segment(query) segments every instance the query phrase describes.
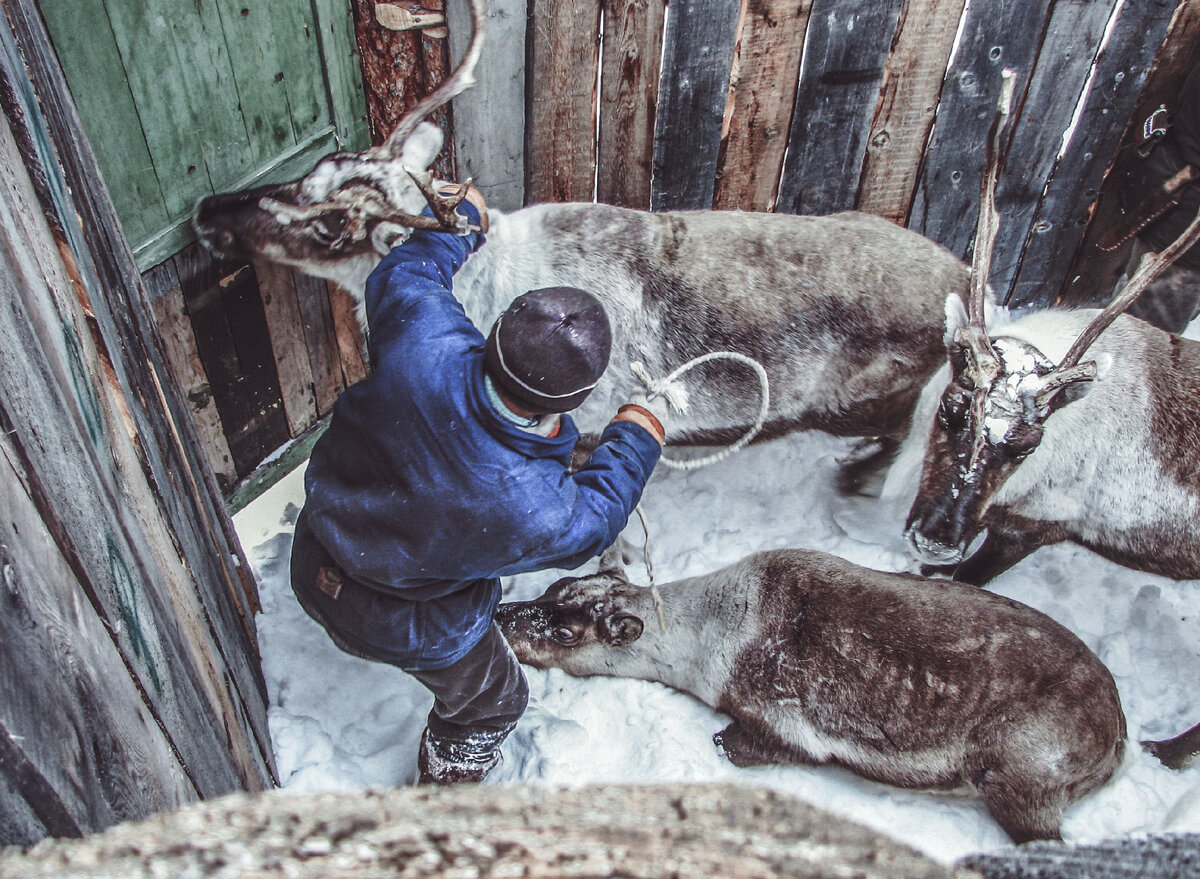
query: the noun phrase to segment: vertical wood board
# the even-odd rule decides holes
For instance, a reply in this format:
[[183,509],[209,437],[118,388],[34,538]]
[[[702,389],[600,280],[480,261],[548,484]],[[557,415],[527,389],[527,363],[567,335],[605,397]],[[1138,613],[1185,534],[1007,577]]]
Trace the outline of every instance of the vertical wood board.
[[1077,250],[1060,292],[1061,300],[1068,305],[1093,304],[1103,299],[1114,287],[1120,277],[1131,250],[1132,242],[1114,252],[1103,251],[1097,245],[1098,239],[1123,217],[1120,192],[1129,168],[1140,160],[1135,151],[1140,138],[1141,123],[1161,105],[1174,106],[1182,84],[1194,65],[1200,62],[1200,0],[1185,0],[1178,6],[1169,28],[1169,33],[1154,63],[1153,69],[1127,126],[1118,157],[1105,179],[1083,242]]
[[1125,0],[1108,41],[1097,60],[1095,73],[1069,147],[1057,167],[1032,222],[1032,232],[1008,300],[1015,305],[1051,301],[1060,287],[1084,235],[1105,174],[1112,163],[1125,129],[1130,122],[1155,54],[1166,33],[1177,4],[1172,0]]
[[111,36],[111,26],[103,3],[72,0],[42,0],[40,6],[48,23],[62,25],[53,28],[55,47],[70,81],[89,84],[87,88],[76,88],[73,97],[82,114],[93,121],[89,129],[89,135],[101,163],[107,170],[107,183],[111,190],[118,213],[124,218],[126,233],[131,241],[142,241],[171,220],[171,214],[152,159],[121,57]]
[[886,71],[880,100],[867,146],[857,208],[903,224],[909,214],[921,161],[933,122],[965,0],[910,0],[903,6],[896,38]]
[[[489,0],[486,35],[475,86],[455,98],[453,105],[455,155],[457,160],[456,179],[472,178],[490,207],[512,212],[525,204],[525,110],[526,0]],[[457,64],[465,52],[471,36],[471,18],[467,0],[448,0],[446,7],[452,63]]]
[[314,389],[318,418],[328,414],[344,387],[336,331],[329,299],[328,288],[323,280],[296,274],[294,278],[300,313],[302,317]]
[[651,206],[656,211],[712,208],[740,4],[734,0],[682,0],[671,5],[665,31],[656,131]]
[[[231,770],[239,779],[238,786],[256,789],[275,777],[267,729],[265,684],[256,660],[253,621],[243,609],[254,606],[255,590],[238,572],[248,570],[211,469],[207,465],[181,395],[169,381],[166,359],[134,262],[105,188],[99,186],[96,159],[79,133],[82,129],[35,5],[29,0],[2,0],[7,16],[1,32],[5,78],[22,83],[20,95],[37,95],[37,103],[6,100],[6,112],[23,133],[22,159],[33,169],[41,208],[65,234],[61,249],[78,273],[72,279],[92,337],[103,355],[102,372],[116,393],[120,419],[133,448],[122,452],[129,479],[138,479],[136,467],[141,466],[136,515],[158,528],[164,554],[156,561],[170,564],[169,581],[173,590],[188,589],[200,612],[194,622],[207,627],[209,662],[224,663],[220,681],[215,681],[210,668],[203,684],[222,686],[221,699],[232,700],[237,709],[233,716],[219,703],[210,710],[222,718],[225,749],[198,748],[186,754],[189,767],[201,766],[204,773]],[[32,142],[47,142],[53,132],[52,152],[32,149]],[[19,59],[9,22],[21,43]],[[206,767],[208,763],[224,764],[221,771]]]
[[[971,3],[967,11],[960,45],[948,72],[937,111],[934,131],[924,158],[908,226],[946,247],[958,257],[966,256],[976,224],[980,185],[989,129],[994,116],[1004,68],[1014,70],[1014,113],[1018,112],[1046,27],[1051,0],[1013,0],[997,6]],[[998,266],[1015,257],[997,249],[994,262]],[[1088,7],[1107,18],[1103,3],[1088,3]],[[1070,94],[1062,99],[1073,104]]]
[[802,76],[797,92],[788,138],[788,149],[775,206],[776,211],[820,216],[854,208],[869,136],[903,0],[887,0],[865,5],[855,0],[814,0],[809,20]]
[[786,150],[812,0],[748,0],[742,6],[725,115],[721,158],[715,186],[713,208],[755,211],[772,210]]
[[596,119],[599,48],[600,0],[531,0],[529,21],[526,126],[526,198],[530,203],[545,202],[592,201],[595,182]]
[[605,4],[597,176],[597,201],[642,210],[649,209],[654,145],[654,136],[665,10],[664,0],[609,0]]
[[[996,201],[1001,220],[996,242],[990,281],[998,301],[1006,301],[1046,185],[1053,172],[1075,109],[1111,16],[1113,3],[1094,3],[1080,4],[1059,2],[1052,7],[1049,26],[1015,123],[1003,172],[997,186]],[[1078,84],[1078,93],[1072,95],[1072,84]]]
[[318,418],[312,369],[307,350],[304,326],[292,271],[286,267],[264,261],[255,261],[254,266],[263,303],[273,356],[276,366],[289,435],[296,438]]
[[222,423],[213,398],[212,388],[204,371],[183,299],[182,290],[172,268],[169,288],[152,300],[155,316],[173,374],[188,402],[193,422],[209,455],[209,462],[223,491],[231,491],[238,480]]
[[335,330],[344,386],[348,387],[366,377],[367,369],[364,357],[365,341],[357,314],[357,306],[354,297],[342,287],[328,283],[328,294]]

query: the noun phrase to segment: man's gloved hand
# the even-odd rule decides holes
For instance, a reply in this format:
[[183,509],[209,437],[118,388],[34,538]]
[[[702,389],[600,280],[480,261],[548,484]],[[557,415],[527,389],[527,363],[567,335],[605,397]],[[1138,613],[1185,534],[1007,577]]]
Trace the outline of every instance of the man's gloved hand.
[[687,392],[683,385],[677,381],[664,384],[650,382],[640,363],[633,370],[646,389],[633,395],[629,404],[620,408],[617,415],[617,420],[630,420],[640,424],[656,436],[661,445],[665,442],[666,427],[672,410],[680,412],[687,411]]

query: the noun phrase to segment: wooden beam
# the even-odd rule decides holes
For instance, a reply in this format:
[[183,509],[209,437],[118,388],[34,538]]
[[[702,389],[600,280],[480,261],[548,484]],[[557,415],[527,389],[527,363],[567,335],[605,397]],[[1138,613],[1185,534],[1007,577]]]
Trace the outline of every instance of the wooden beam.
[[774,207],[779,178],[784,160],[812,0],[747,0],[742,8],[724,117],[721,160],[715,187],[713,208],[767,211]]
[[601,75],[599,152],[597,178],[597,201],[637,209],[649,209],[653,162],[654,138],[665,8],[664,0],[611,0],[605,4],[603,65]]
[[526,125],[526,197],[529,203],[545,202],[592,201],[595,181],[597,81],[601,0],[531,0],[529,18]]
[[313,373],[305,338],[304,325],[292,270],[278,264],[259,260],[254,265],[262,299],[290,437],[299,436],[317,420],[317,412]]
[[896,39],[884,79],[882,93],[868,142],[857,208],[903,224],[909,213],[921,159],[932,127],[945,74],[965,0],[931,0],[916,2],[909,1],[903,7]]
[[658,115],[656,123],[654,167],[651,206],[656,211],[712,208],[729,83],[741,5],[727,0],[683,0],[672,5],[665,32]]

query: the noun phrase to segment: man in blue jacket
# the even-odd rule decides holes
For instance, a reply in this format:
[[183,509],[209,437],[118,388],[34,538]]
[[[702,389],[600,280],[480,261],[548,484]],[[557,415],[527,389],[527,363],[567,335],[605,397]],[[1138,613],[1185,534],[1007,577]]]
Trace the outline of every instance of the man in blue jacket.
[[[344,651],[399,666],[431,690],[435,698],[422,739],[418,762],[422,784],[480,781],[499,760],[499,746],[525,710],[529,691],[523,672],[492,619],[501,595],[500,577],[544,568],[575,568],[610,546],[623,528],[660,456],[666,407],[658,401],[622,407],[583,467],[568,471],[578,432],[566,412],[581,404],[607,367],[611,335],[604,309],[592,295],[569,287],[532,291],[516,299],[484,338],[452,294],[452,276],[483,241],[483,232],[464,235],[419,231],[385,257],[367,282],[366,299],[372,374],[345,392],[335,405],[329,428],[314,447],[305,479],[307,499],[296,526],[292,557],[292,583],[300,603]],[[459,207],[472,224],[486,231],[486,207],[476,190]]]

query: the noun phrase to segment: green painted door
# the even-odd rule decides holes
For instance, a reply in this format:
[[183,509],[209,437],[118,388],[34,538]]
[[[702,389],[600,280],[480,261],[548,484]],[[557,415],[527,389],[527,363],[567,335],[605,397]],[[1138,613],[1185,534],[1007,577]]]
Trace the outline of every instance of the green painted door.
[[203,195],[300,177],[323,155],[336,149],[361,149],[369,140],[349,0],[42,0],[40,5],[88,135],[138,264],[144,270],[179,251],[193,240],[188,220],[193,206]]

